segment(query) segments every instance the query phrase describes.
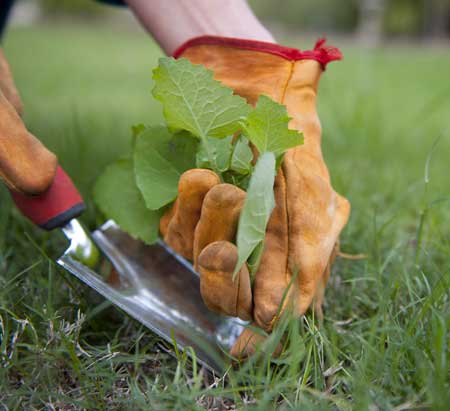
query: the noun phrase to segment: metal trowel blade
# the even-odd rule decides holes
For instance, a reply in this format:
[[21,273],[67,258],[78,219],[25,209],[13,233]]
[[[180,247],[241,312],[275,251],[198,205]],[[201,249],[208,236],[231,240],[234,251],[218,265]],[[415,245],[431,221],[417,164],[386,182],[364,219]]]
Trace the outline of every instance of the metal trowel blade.
[[211,370],[222,371],[227,363],[226,354],[233,345],[245,324],[239,320],[217,315],[209,310],[204,304],[200,292],[200,284],[199,277],[189,262],[176,254],[162,242],[149,246],[138,240],[131,238],[110,220],[92,234],[92,238],[103,254],[110,260],[120,277],[120,284],[112,285],[81,262],[74,255],[87,247],[90,241],[89,237],[77,221],[73,220],[63,229],[71,244],[57,262],[71,273],[171,344],[175,342],[178,348],[186,351],[190,356],[194,353],[187,347],[192,347],[199,362]]

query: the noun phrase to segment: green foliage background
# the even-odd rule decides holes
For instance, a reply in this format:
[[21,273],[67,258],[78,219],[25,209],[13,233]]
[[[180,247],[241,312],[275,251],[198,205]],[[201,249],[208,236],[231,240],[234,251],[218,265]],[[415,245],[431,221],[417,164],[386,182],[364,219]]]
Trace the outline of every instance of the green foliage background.
[[[268,23],[274,23],[285,30],[298,31],[352,33],[357,29],[360,15],[360,8],[363,0],[284,0],[280,1],[266,0],[247,0],[258,16]],[[450,7],[450,0],[384,0],[383,30],[387,36],[418,36],[427,34],[430,30],[433,23],[427,16],[433,7],[437,7],[441,4],[447,4],[447,14]],[[108,14],[113,8],[101,6],[102,0],[39,0],[43,7],[44,12],[50,16],[56,16],[66,14],[72,17],[97,17]],[[447,34],[450,35],[450,13],[447,17]]]

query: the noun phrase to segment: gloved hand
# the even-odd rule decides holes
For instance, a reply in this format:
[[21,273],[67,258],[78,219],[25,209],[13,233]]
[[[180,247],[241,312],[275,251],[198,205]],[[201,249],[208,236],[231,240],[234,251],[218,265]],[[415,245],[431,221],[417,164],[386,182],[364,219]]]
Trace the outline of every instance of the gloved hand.
[[[202,37],[189,41],[175,53],[175,57],[185,57],[195,64],[202,64],[213,71],[216,78],[252,104],[263,94],[286,106],[291,117],[290,128],[304,132],[304,145],[290,149],[284,156],[284,160],[276,178],[274,188],[276,203],[268,224],[263,252],[252,288],[247,267],[243,267],[233,283],[232,275],[237,259],[237,250],[234,244],[239,216],[245,199],[245,192],[235,186],[220,183],[219,177],[209,170],[193,169],[183,174],[179,183],[179,194],[173,206],[161,221],[160,230],[167,244],[180,254],[193,261],[201,277],[201,292],[206,305],[219,313],[253,320],[255,324],[268,332],[272,330],[280,314],[287,308],[300,317],[312,304],[320,315],[326,285],[338,246],[339,235],[348,220],[350,209],[349,202],[333,190],[321,150],[321,127],[316,111],[316,96],[319,79],[327,63],[340,58],[339,50],[324,47],[321,40],[312,51],[301,51],[268,43],[212,37]],[[235,356],[245,357],[253,352],[255,343],[262,339],[247,328],[239,338],[231,352]]]
[[44,192],[50,185],[55,175],[57,164],[56,156],[45,148],[37,138],[28,132],[21,119],[22,105],[19,95],[14,84],[9,66],[0,48],[0,176],[10,188],[25,194],[35,195]]

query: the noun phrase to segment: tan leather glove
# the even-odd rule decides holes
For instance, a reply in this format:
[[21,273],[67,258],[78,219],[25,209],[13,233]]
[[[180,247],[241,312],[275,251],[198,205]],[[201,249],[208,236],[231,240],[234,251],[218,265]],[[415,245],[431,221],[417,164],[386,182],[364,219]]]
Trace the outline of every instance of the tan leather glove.
[[0,48],[0,176],[11,189],[27,194],[38,194],[43,192],[50,186],[56,172],[57,162],[56,156],[45,148],[37,138],[27,131],[20,117],[22,110],[22,104],[16,88],[7,62]]
[[[244,40],[203,37],[189,41],[175,53],[175,57],[184,57],[196,64],[202,64],[213,71],[216,79],[235,90],[236,94],[246,98],[251,105],[263,94],[286,106],[291,117],[290,128],[304,132],[304,145],[291,149],[286,153],[275,182],[276,205],[267,227],[264,249],[252,289],[247,268],[243,267],[234,283],[231,278],[237,259],[237,251],[234,244],[238,220],[245,198],[245,192],[234,186],[220,183],[218,176],[211,171],[200,169],[190,170],[183,174],[179,183],[179,195],[171,210],[162,219],[160,229],[165,241],[177,252],[193,261],[201,276],[201,292],[207,306],[218,313],[254,320],[255,324],[268,332],[272,330],[281,312],[289,307],[296,316],[302,315],[312,304],[320,315],[325,289],[338,245],[339,234],[348,220],[350,209],[349,202],[333,190],[321,150],[321,128],[316,109],[316,97],[319,79],[327,62],[340,58],[338,50],[323,47],[323,42],[318,42],[314,50],[305,52],[276,45]],[[262,338],[246,329],[232,349],[232,355],[244,357],[253,353],[255,344]],[[284,303],[283,296],[288,288]]]

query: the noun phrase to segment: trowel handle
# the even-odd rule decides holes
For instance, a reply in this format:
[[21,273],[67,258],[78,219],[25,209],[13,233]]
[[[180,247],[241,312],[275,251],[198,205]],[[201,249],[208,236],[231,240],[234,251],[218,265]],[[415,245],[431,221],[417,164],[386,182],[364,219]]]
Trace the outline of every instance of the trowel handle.
[[58,166],[53,182],[47,191],[37,196],[29,196],[17,192],[11,191],[12,198],[19,210],[35,224],[46,230],[51,230],[55,228],[62,227],[72,219],[77,217],[84,211],[85,207],[81,196],[71,180],[61,167]]

